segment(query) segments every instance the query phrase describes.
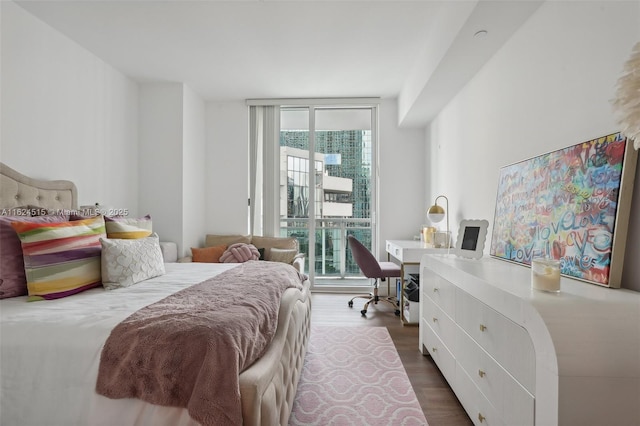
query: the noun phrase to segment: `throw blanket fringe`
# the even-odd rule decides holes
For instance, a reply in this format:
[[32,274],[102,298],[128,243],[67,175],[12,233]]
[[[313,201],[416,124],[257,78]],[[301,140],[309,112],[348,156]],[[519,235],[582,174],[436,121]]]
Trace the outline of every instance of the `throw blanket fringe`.
[[183,290],[136,312],[115,327],[103,347],[96,386],[97,393],[110,398],[138,398],[154,404],[187,408],[190,416],[203,425],[242,425],[242,411],[239,387],[239,374],[262,356],[275,334],[281,297],[288,288],[302,289],[302,283],[307,278],[290,265],[275,262],[249,261],[210,279]]

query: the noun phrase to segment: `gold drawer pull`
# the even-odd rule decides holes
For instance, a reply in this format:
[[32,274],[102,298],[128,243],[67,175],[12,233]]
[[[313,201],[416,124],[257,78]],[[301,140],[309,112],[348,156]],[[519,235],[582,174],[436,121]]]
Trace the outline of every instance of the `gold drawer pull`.
[[436,347],[432,347],[432,352],[434,352],[434,354],[437,350],[437,348]]
[[483,332],[488,328],[485,325],[481,324],[480,325],[479,327],[481,332]]
[[478,373],[480,377],[483,377],[487,374],[482,370],[478,370]]
[[432,320],[434,323],[438,321],[438,318],[434,317],[433,316]]
[[433,287],[433,291],[434,293],[439,291],[439,288],[435,287],[434,289]]
[[480,412],[478,415],[478,420],[481,422],[479,423],[484,423],[482,422],[486,419]]

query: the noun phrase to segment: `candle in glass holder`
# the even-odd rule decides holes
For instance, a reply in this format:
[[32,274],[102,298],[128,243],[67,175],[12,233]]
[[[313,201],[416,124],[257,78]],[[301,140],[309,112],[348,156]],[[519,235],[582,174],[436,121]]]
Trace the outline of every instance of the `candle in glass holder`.
[[436,228],[432,227],[423,226],[423,239],[426,244],[432,247],[433,247],[434,243],[434,237],[436,230]]
[[535,289],[550,292],[560,292],[560,269],[558,260],[547,258],[534,258],[531,263],[531,286]]

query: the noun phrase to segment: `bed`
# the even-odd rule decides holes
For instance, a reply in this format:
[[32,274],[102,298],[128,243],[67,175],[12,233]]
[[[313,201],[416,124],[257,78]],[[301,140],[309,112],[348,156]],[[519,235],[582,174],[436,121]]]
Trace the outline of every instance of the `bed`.
[[[95,288],[61,299],[27,303],[25,295],[0,300],[1,330],[0,375],[0,418],[3,425],[197,425],[185,407],[156,405],[133,398],[112,399],[95,393],[102,349],[113,329],[133,313],[218,275],[224,276],[240,267],[233,264],[192,264],[166,263],[166,274],[114,291]],[[307,279],[297,288],[288,288],[282,294],[277,311],[277,327],[272,339],[259,358],[240,373],[238,380],[243,425],[287,425],[308,344],[311,303],[309,284]],[[77,190],[72,182],[31,179],[0,163],[0,208],[8,209],[26,206],[41,208],[72,211],[77,209]]]

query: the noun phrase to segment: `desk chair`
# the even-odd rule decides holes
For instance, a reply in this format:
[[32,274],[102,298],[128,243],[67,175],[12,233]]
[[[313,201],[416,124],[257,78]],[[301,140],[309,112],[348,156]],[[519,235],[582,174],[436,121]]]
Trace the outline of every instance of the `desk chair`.
[[366,316],[367,309],[370,303],[376,304],[380,301],[390,304],[395,308],[395,315],[399,317],[400,313],[397,298],[389,296],[381,299],[378,295],[379,279],[387,279],[388,289],[388,295],[390,295],[389,277],[400,277],[401,273],[400,266],[392,262],[380,262],[375,257],[365,246],[354,237],[350,235],[348,237],[348,244],[352,252],[355,261],[358,265],[365,277],[375,280],[374,284],[373,291],[365,295],[355,295],[348,303],[349,307],[353,307],[353,300],[356,298],[363,298],[368,299],[361,311],[362,316]]

